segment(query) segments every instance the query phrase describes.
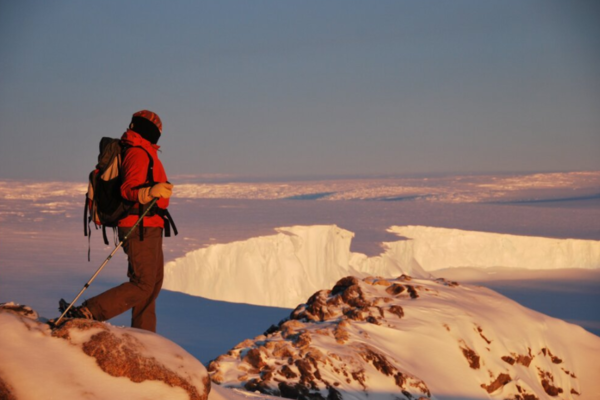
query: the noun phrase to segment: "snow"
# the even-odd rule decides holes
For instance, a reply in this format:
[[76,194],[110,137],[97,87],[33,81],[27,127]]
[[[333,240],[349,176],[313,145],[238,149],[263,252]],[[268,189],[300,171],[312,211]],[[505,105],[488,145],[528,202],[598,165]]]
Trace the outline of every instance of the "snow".
[[[370,278],[358,283],[360,300],[351,305],[353,296],[342,301],[329,291],[321,292],[327,302],[314,300],[316,307],[302,305],[292,314],[295,319],[280,325],[277,331],[240,344],[214,362],[209,370],[224,386],[240,388],[255,380],[263,380],[267,386],[266,392],[277,393],[281,380],[293,386],[299,382],[326,397],[326,385],[337,383],[334,387],[348,399],[398,399],[399,387],[389,374],[375,368],[377,364],[363,356],[365,346],[379,354],[408,379],[422,380],[435,398],[486,398],[488,394],[480,385],[488,385],[501,374],[510,374],[511,382],[491,393],[490,398],[499,399],[512,398],[521,392],[517,386],[540,399],[550,398],[541,383],[541,373],[552,375],[551,384],[562,390],[561,399],[594,399],[600,397],[600,362],[589,354],[600,354],[600,338],[578,327],[528,309],[486,288],[425,279],[403,279],[387,280]],[[275,382],[253,368],[252,360],[246,357],[252,349],[257,349],[263,363],[273,372]],[[296,362],[312,356],[309,381],[304,381]],[[412,285],[419,297],[409,296],[406,291],[396,294],[390,292],[391,285]],[[528,365],[508,362],[502,357],[516,358],[520,355],[530,357]],[[340,341],[334,332],[343,325],[349,335]],[[471,365],[464,353],[467,349],[478,357],[476,365]],[[416,397],[424,394],[409,384],[404,388]],[[389,311],[393,306],[401,307],[404,313],[401,317]],[[296,374],[285,377],[277,371],[286,368]],[[365,380],[361,383],[354,375],[365,370]],[[304,336],[302,345],[297,334]]]
[[[100,330],[72,331],[71,342],[51,336],[51,331],[49,326],[11,312],[0,311],[0,376],[5,383],[9,385],[15,397],[20,400],[55,399],[70,399],[89,398],[111,400],[117,398],[137,399],[142,400],[150,398],[188,399],[188,393],[180,387],[172,387],[161,381],[146,380],[138,383],[123,377],[114,377],[102,371],[94,358],[87,355],[81,350],[81,345]],[[203,388],[201,381],[206,372],[203,366],[178,345],[155,334],[128,328],[118,328],[105,323],[109,331],[117,336],[128,335],[141,342],[144,349],[143,355],[156,360],[166,368],[186,378],[198,388]]]
[[479,268],[451,268],[435,271],[436,276],[460,282],[482,285],[516,301],[524,306],[554,317],[579,325],[596,335],[600,335],[600,313],[598,309],[600,302],[600,270],[581,269],[537,270],[492,267],[483,269]]
[[218,244],[194,251],[165,265],[165,275],[164,288],[211,299],[268,306],[288,307],[293,308],[313,293],[347,275],[376,273],[387,276],[395,276],[406,273],[421,277],[424,273],[419,267],[408,262],[401,266],[394,258],[387,253],[379,257],[369,258],[361,254],[349,252],[353,233],[331,224],[331,226],[297,226],[277,229],[278,234],[226,244]]
[[269,200],[276,199],[310,199],[331,201],[350,200],[422,200],[430,202],[459,203],[470,203],[500,201],[513,201],[527,193],[527,200],[536,200],[556,197],[556,191],[568,189],[570,197],[577,196],[598,196],[597,188],[600,183],[600,173],[596,171],[585,172],[519,174],[503,176],[476,175],[429,177],[425,179],[408,177],[398,178],[343,179],[315,181],[277,182],[242,182],[233,180],[222,182],[193,182],[193,177],[186,177],[187,182],[176,187],[176,194],[178,198],[253,199]]
[[428,272],[445,268],[468,266],[478,268],[501,267],[550,270],[557,269],[573,268],[596,269],[600,268],[600,241],[591,240],[557,239],[538,237],[528,237],[513,235],[419,226],[393,226],[388,231],[409,240],[394,243],[397,254],[413,259]]
[[[600,317],[597,312],[599,279],[598,269],[556,270],[532,269],[534,257],[523,254],[521,260],[528,260],[507,268],[494,267],[472,268],[465,276],[458,247],[444,255],[455,260],[447,266],[431,266],[440,259],[423,253],[426,240],[438,240],[440,245],[451,245],[450,236],[440,230],[441,238],[428,237],[426,230],[442,227],[480,234],[487,233],[513,235],[512,242],[518,245],[520,238],[530,240],[524,247],[537,245],[535,239],[558,239],[561,247],[571,238],[600,240],[598,191],[600,172],[575,173],[429,177],[291,182],[239,182],[233,177],[220,177],[196,181],[194,177],[173,177],[176,187],[171,211],[182,235],[165,240],[165,260],[178,263],[186,255],[211,248],[213,261],[246,246],[247,253],[239,252],[237,258],[271,255],[290,266],[319,270],[325,260],[348,261],[348,269],[342,273],[371,274],[368,266],[384,265],[385,256],[394,275],[401,266],[393,252],[410,243],[416,253],[411,257],[425,272],[461,281],[468,275],[471,281],[487,285],[527,306],[581,325],[598,334]],[[34,306],[44,317],[56,317],[56,300],[62,297],[71,299],[113,248],[104,246],[97,231],[92,238],[92,263],[87,262],[88,240],[82,236],[81,221],[82,198],[87,187],[82,183],[58,182],[23,182],[0,180],[0,301],[16,300]],[[210,300],[166,290],[161,295],[157,307],[160,334],[176,342],[197,358],[206,363],[245,338],[254,337],[289,313],[287,309]],[[199,264],[197,274],[178,278],[216,283],[215,299],[223,298],[223,292],[242,297],[255,289],[234,279],[236,271],[223,271],[223,281],[218,280],[220,273],[207,271]],[[85,294],[90,297],[125,280],[126,262],[120,252]],[[215,385],[210,399],[266,399],[270,396],[232,391]],[[309,256],[287,253],[299,239],[315,241],[310,248],[330,255]],[[37,364],[62,371],[62,366],[31,351],[22,357],[28,369]],[[273,231],[277,227],[304,227],[308,225],[326,227],[317,241],[315,232]],[[424,228],[409,240],[398,238],[398,233],[386,230],[392,226]],[[278,254],[266,238],[282,235],[288,243],[286,250]],[[332,285],[324,282],[303,289],[308,294],[290,307],[304,301],[315,291]],[[565,264],[582,261],[577,251],[559,257]],[[598,359],[598,350],[587,348],[582,364]],[[477,262],[494,261],[484,253],[469,249]],[[114,325],[129,325],[128,314],[111,321]],[[284,280],[274,292],[301,284]],[[262,253],[244,243],[251,240],[262,243]],[[263,292],[277,286],[277,282],[260,282]],[[339,237],[329,231],[334,224],[341,229]],[[448,393],[438,399],[465,399]],[[65,362],[65,371],[75,370],[75,363]],[[489,243],[493,253],[498,242],[495,236]],[[0,368],[9,364],[0,353]],[[387,336],[385,346],[392,346],[394,341]],[[31,349],[39,350],[43,345],[32,343]],[[331,280],[337,274],[325,269]],[[573,341],[580,341],[580,334],[573,334]],[[86,376],[76,379],[87,384]],[[292,198],[316,200],[276,200]],[[544,263],[550,266],[553,261],[549,258]],[[254,274],[261,273],[262,263]]]
[[[534,201],[587,196],[597,197],[600,184],[600,171],[580,171],[575,172],[536,173],[493,175],[458,175],[422,177],[399,177],[288,181],[251,181],[247,178],[230,176],[218,177],[185,175],[172,177],[172,181],[177,183],[174,189],[174,197],[181,199],[258,199],[262,200],[285,199],[313,199],[330,201],[351,200],[419,200],[430,202],[463,203],[525,201]],[[79,203],[87,190],[87,184],[83,182],[47,182],[0,180],[0,199],[38,200],[48,198],[72,199]]]
[[224,244],[217,244],[191,252],[166,264],[164,288],[210,299],[269,306],[294,307],[319,289],[330,286],[346,275],[393,277],[406,274],[416,277],[429,277],[428,272],[451,267],[469,266],[478,268],[499,267],[538,269],[580,268],[600,269],[600,241],[531,237],[418,226],[392,227],[387,230],[405,239],[384,244],[385,251],[379,256],[372,257],[349,251],[354,233],[333,225],[297,226],[277,229],[278,234]]
[[237,389],[233,389],[222,387],[218,385],[214,384],[211,389],[209,400],[273,400],[275,399],[280,400],[282,397],[271,396],[263,394],[257,393],[253,393],[246,391]]

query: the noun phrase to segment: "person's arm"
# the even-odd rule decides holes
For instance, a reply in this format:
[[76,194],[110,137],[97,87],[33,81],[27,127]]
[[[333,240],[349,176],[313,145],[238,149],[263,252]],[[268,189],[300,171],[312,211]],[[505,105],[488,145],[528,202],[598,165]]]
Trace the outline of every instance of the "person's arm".
[[139,186],[150,182],[147,182],[148,169],[150,163],[149,156],[143,149],[133,147],[128,149],[122,162],[122,170],[121,170],[123,181],[121,188],[121,194],[124,199],[135,202],[139,201],[140,191]]
[[121,187],[121,194],[123,198],[132,201],[137,201],[142,204],[147,204],[154,198],[171,198],[173,184],[166,182],[161,182],[149,187],[138,188],[139,186],[149,182],[147,180],[148,167],[150,162],[148,155],[143,149],[131,148],[126,152],[126,156],[122,163],[123,179],[123,183]]

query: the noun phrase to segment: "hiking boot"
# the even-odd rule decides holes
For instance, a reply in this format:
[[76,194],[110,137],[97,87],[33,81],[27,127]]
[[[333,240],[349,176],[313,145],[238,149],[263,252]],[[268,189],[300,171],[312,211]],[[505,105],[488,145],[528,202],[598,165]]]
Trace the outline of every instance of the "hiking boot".
[[[78,307],[74,306],[69,309],[65,316],[65,317],[70,318],[76,318],[83,319],[96,320],[91,312],[84,304]],[[69,304],[62,298],[59,302],[59,310],[61,313],[65,311]]]
[[95,319],[93,315],[89,309],[85,306],[81,306],[77,307],[73,307],[68,311],[66,316],[70,318],[76,318],[93,320]]

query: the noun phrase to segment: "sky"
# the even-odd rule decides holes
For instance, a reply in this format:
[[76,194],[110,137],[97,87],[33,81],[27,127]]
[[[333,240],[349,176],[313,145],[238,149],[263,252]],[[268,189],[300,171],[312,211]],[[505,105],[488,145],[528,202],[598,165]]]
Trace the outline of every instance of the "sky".
[[0,1],[0,179],[64,180],[85,182],[96,161],[98,144],[102,136],[120,137],[136,110],[151,109],[161,116],[164,128],[160,156],[169,175],[296,177],[593,170],[600,170],[600,4],[596,1],[513,0],[397,1],[118,1],[86,2],[70,0],[51,1]]

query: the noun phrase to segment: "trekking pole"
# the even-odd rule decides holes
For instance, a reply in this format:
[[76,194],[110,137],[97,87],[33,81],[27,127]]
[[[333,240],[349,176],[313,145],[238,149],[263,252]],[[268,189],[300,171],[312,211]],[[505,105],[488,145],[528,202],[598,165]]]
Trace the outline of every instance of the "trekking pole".
[[158,198],[154,198],[150,203],[147,208],[136,222],[123,238],[90,279],[84,286],[80,292],[64,311],[61,315],[53,324],[54,326],[58,326],[59,323],[64,317],[70,309],[77,301],[81,296],[84,292],[91,284],[101,271],[112,258],[117,251],[123,244],[133,232],[135,229],[158,200]]

